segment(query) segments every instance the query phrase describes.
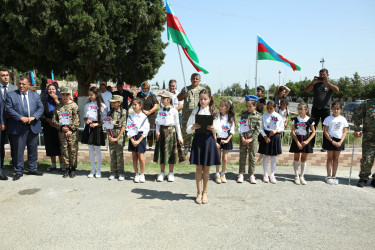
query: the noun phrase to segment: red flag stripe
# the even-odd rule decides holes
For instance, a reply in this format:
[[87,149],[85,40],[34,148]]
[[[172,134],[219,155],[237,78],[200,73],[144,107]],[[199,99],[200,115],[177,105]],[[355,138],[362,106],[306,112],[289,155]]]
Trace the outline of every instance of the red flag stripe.
[[181,32],[186,35],[184,29],[182,27],[181,23],[180,23],[178,18],[176,16],[172,15],[169,13],[167,13],[167,27],[169,27]]
[[186,49],[187,48],[185,48],[181,46],[181,47],[183,50],[188,59],[196,70],[198,71],[196,72],[201,72],[201,70],[197,67],[196,66],[194,62],[191,58]]
[[258,52],[269,52],[265,46],[261,43],[258,43]]
[[296,69],[296,67],[294,63],[285,58],[280,54],[279,53],[280,58],[281,58],[285,61],[289,63],[293,70],[294,72]]

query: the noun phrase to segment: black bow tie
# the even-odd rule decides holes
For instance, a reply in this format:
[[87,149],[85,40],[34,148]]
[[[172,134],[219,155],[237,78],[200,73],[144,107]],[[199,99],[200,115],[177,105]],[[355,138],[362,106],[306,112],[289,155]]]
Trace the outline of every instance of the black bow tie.
[[163,107],[163,111],[165,111],[169,112],[171,108],[169,107]]

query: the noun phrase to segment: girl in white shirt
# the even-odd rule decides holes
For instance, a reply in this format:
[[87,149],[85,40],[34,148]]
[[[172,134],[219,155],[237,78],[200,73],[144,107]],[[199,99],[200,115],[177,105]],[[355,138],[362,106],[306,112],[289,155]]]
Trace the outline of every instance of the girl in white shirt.
[[[145,167],[145,163],[144,154],[146,150],[146,138],[149,132],[150,128],[150,124],[146,115],[142,112],[143,102],[141,98],[138,97],[132,100],[132,107],[134,111],[128,118],[126,128],[129,139],[128,147],[128,151],[132,152],[132,157],[133,165],[135,173],[134,182],[139,184],[139,182],[144,183],[145,181],[145,177],[144,173]],[[138,162],[139,160],[140,170],[141,174],[139,174],[138,167]]]
[[338,184],[339,182],[336,177],[336,173],[338,166],[338,159],[341,151],[345,149],[344,141],[347,133],[347,128],[349,126],[345,117],[341,116],[342,106],[339,102],[333,102],[331,106],[332,115],[328,116],[323,122],[324,128],[323,149],[327,150],[327,160],[326,164],[327,172],[327,176],[325,179],[326,183],[331,184]]
[[[222,169],[221,173],[219,172],[220,168],[220,165],[217,165],[216,168],[215,182],[219,184],[227,182],[225,175],[226,166],[228,155],[228,151],[233,149],[232,138],[235,132],[235,116],[233,103],[229,100],[221,100],[219,107],[219,111],[218,118],[219,116],[220,125],[222,129],[222,133],[216,135],[216,141],[219,152],[219,157],[221,157],[222,165]],[[222,156],[221,154],[221,150],[223,150]]]
[[[213,133],[220,134],[222,131],[213,99],[209,90],[204,89],[199,92],[199,99],[198,108],[195,108],[189,118],[186,131],[189,135],[195,133],[192,144],[190,159],[190,164],[196,164],[196,174],[197,196],[195,202],[198,204],[208,204],[207,194],[207,190],[209,178],[209,167],[212,165],[221,165],[219,153]],[[209,125],[205,128],[201,128],[200,124],[196,123],[196,120],[202,115],[211,115],[213,118],[213,124]],[[203,193],[202,190],[202,172],[203,174]]]
[[165,164],[169,164],[168,182],[174,182],[174,176],[173,172],[174,164],[178,163],[179,158],[178,155],[178,144],[183,146],[183,141],[180,127],[179,118],[179,114],[177,110],[171,104],[173,98],[173,94],[167,91],[166,91],[161,94],[161,102],[163,107],[159,109],[158,114],[156,120],[156,137],[159,143],[158,151],[155,149],[154,158],[155,163],[160,159],[160,166],[161,172],[158,176],[156,181],[161,182],[164,180],[165,176],[164,169],[165,171]]
[[[269,101],[267,104],[267,112],[262,115],[262,122],[261,133],[264,139],[260,141],[259,149],[258,153],[263,154],[263,166],[264,172],[263,181],[266,183],[270,182],[274,184],[276,183],[276,179],[274,175],[276,170],[276,156],[282,153],[281,144],[280,134],[284,129],[284,123],[282,117],[276,111],[276,103],[273,101]],[[268,159],[271,158],[271,173],[268,177]]]
[[[81,142],[84,144],[88,144],[90,161],[92,170],[88,176],[90,178],[94,177],[101,178],[101,168],[102,156],[100,147],[105,145],[105,135],[102,128],[102,120],[106,115],[107,106],[105,104],[97,87],[91,87],[88,92],[89,97],[89,101],[85,106],[84,115],[85,127],[82,135]],[[97,159],[97,169],[95,169],[95,152]]]

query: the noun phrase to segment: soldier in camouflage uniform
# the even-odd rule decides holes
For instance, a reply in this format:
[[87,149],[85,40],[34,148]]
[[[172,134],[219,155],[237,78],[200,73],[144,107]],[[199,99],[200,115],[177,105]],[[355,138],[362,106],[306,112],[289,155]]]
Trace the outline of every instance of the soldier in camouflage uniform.
[[249,166],[248,171],[250,175],[249,180],[251,184],[256,184],[254,173],[255,169],[255,161],[256,153],[259,147],[258,138],[261,128],[261,114],[256,111],[258,97],[252,95],[246,96],[246,103],[247,111],[243,112],[241,116],[241,120],[246,120],[249,128],[249,132],[241,133],[240,144],[240,161],[239,174],[237,182],[242,183],[244,178],[246,159],[248,154],[248,162]]
[[127,113],[126,109],[122,108],[121,104],[123,101],[123,97],[118,95],[113,95],[112,99],[108,101],[111,103],[111,109],[108,115],[111,117],[114,127],[111,131],[107,129],[107,133],[109,138],[109,145],[111,161],[110,169],[111,173],[109,180],[115,179],[117,174],[119,181],[123,181],[125,177],[124,174],[124,161],[123,157],[124,137],[124,133],[126,126]]
[[[79,112],[78,107],[76,103],[70,100],[71,92],[67,87],[60,88],[60,93],[62,100],[55,108],[52,121],[55,127],[59,132],[59,138],[61,150],[61,154],[65,170],[63,173],[63,177],[66,178],[69,176],[74,179],[77,166],[78,143],[77,132],[80,124],[79,117]],[[68,114],[70,121],[69,125],[62,125],[60,119],[62,114]]]
[[[362,133],[360,132],[361,130],[360,126],[363,122],[363,124],[362,158],[360,164],[360,171],[359,175],[360,179],[356,186],[360,187],[364,187],[366,184],[371,174],[371,170],[374,163],[375,153],[375,139],[374,141],[375,133],[375,98],[367,100],[358,107],[352,118],[355,127],[354,128],[355,133],[354,134],[355,137],[360,137]],[[373,179],[371,183],[372,186],[375,187],[375,172],[372,176]]]
[[191,141],[192,135],[188,134],[186,131],[186,126],[189,118],[193,110],[197,107],[199,100],[199,92],[205,88],[201,86],[199,86],[200,80],[201,82],[200,75],[197,73],[193,73],[191,77],[191,85],[184,88],[180,92],[177,97],[179,101],[184,101],[182,112],[182,134],[184,143],[185,153],[186,154],[191,147]]

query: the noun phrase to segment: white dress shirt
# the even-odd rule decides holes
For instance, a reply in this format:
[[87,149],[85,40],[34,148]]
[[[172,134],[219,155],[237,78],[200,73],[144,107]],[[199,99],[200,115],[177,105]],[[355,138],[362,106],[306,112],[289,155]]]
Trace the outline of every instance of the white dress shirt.
[[284,131],[284,123],[283,119],[280,114],[276,113],[278,112],[272,112],[274,113],[270,114],[267,112],[262,115],[262,123],[261,132],[263,136],[267,136],[266,135],[265,131],[271,131],[277,129],[279,133],[283,131]]
[[[198,111],[199,108],[195,108],[189,118],[187,123],[187,127],[186,131],[188,134],[192,134],[196,132],[192,128],[193,124],[194,126],[195,120],[195,115],[198,113],[199,115],[211,115],[210,111],[209,110],[209,106],[207,106],[207,107],[203,109],[201,108],[200,107],[199,114]],[[213,132],[219,134],[223,131],[222,130],[219,119],[214,119],[213,121],[213,125],[215,128],[215,130],[211,132]]]
[[235,133],[235,126],[234,122],[230,123],[229,123],[228,119],[228,115],[227,114],[223,116],[219,113],[218,115],[219,117],[220,125],[222,129],[222,133],[218,134],[217,133],[217,138],[227,139],[226,138],[230,135],[228,134],[232,134],[232,137]]
[[[136,112],[135,112],[130,115],[127,120],[127,126],[133,123],[136,125],[138,132],[143,132],[142,135],[144,138],[147,137],[148,134],[150,130],[150,124],[146,115],[141,111],[138,115]],[[129,135],[128,137],[130,138]]]
[[165,108],[160,108],[156,119],[156,131],[159,132],[160,132],[160,127],[161,125],[166,126],[175,126],[177,134],[178,140],[182,140],[182,136],[179,121],[179,114],[177,110],[173,107],[169,106],[170,110],[168,111],[164,111],[163,109]]
[[[179,92],[176,88],[175,93],[171,93],[173,94],[172,103],[173,107],[176,108],[176,107],[184,104],[184,100],[180,101],[179,101],[177,97],[180,92],[180,90]],[[182,109],[179,111],[177,112],[181,113]]]

